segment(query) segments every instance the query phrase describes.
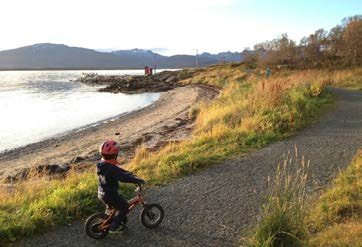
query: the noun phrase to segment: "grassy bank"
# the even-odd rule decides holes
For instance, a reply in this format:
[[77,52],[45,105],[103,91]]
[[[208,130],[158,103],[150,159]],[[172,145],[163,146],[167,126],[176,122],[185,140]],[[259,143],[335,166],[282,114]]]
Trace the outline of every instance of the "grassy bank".
[[[24,236],[30,236],[35,233],[43,231],[50,228],[55,225],[61,225],[93,213],[100,209],[103,206],[96,197],[97,184],[94,173],[90,173],[82,174],[72,173],[65,180],[41,181],[32,184],[26,183],[18,184],[12,192],[2,193],[0,197],[0,238],[1,242],[13,241]],[[125,185],[122,189],[122,193],[127,196],[132,192],[133,186]]]
[[82,215],[93,212],[98,205],[94,198],[94,192],[96,189],[96,182],[91,174],[78,175],[74,174],[62,181],[42,182],[30,185],[26,183],[17,185],[14,191],[0,195],[0,238],[2,241],[7,240],[14,240],[22,236],[31,235],[36,232],[39,232],[53,225],[65,223],[72,219],[78,218]]
[[263,215],[256,228],[255,234],[251,242],[250,246],[261,246],[265,247],[280,246],[333,246],[337,247],[348,246],[361,246],[362,240],[362,184],[360,180],[362,173],[362,148],[350,166],[339,174],[330,188],[326,190],[322,196],[313,203],[311,199],[307,199],[305,192],[306,188],[307,170],[303,160],[301,164],[296,163],[294,169],[290,169],[289,158],[284,161],[284,165],[278,170],[271,187],[271,192],[269,197],[263,208]]
[[[331,81],[330,73],[323,71],[302,71],[294,72],[286,71],[274,74],[267,78],[253,72],[247,71],[240,65],[228,65],[216,66],[195,71],[193,77],[184,81],[184,83],[201,83],[219,86],[222,90],[220,96],[212,103],[195,105],[190,110],[190,116],[196,117],[196,129],[191,140],[170,144],[157,153],[149,153],[144,147],[137,150],[135,158],[131,161],[130,169],[155,185],[164,183],[183,175],[187,175],[201,168],[245,153],[249,150],[264,146],[273,141],[286,137],[298,129],[316,120],[318,117],[333,100],[333,96],[324,89]],[[16,186],[11,193],[3,193],[0,197],[0,241],[8,241],[48,229],[50,225],[62,224],[86,216],[102,207],[96,197],[96,178],[94,172],[85,174],[73,174],[61,181],[45,181],[33,185],[25,184]],[[124,188],[125,193],[130,193],[132,186]]]
[[307,221],[310,233],[309,238],[309,246],[361,246],[362,240],[362,154],[362,149],[360,149],[357,154],[355,159],[349,167],[338,175],[333,184],[321,197],[318,203],[313,208]]
[[[195,106],[197,114],[197,125],[192,140],[181,143],[169,145],[157,154],[149,153],[144,149],[137,150],[136,157],[130,167],[141,176],[155,183],[166,182],[181,175],[187,175],[202,167],[219,162],[227,158],[242,154],[251,149],[260,147],[286,136],[316,119],[324,109],[332,100],[332,95],[323,89],[328,83],[328,77],[317,71],[302,72],[279,75],[267,78],[245,73],[238,66],[226,65],[204,69],[196,73],[193,78],[187,79],[186,83],[202,83],[222,87],[222,93],[212,104]],[[220,79],[217,75],[221,75]]]

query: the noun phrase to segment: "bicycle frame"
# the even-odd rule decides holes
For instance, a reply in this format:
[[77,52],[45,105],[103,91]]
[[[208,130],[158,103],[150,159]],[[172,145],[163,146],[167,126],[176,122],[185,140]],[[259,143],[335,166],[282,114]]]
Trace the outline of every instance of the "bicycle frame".
[[[112,222],[112,218],[118,210],[112,207],[110,215],[105,219],[101,219],[102,224],[97,228],[102,231],[110,227]],[[129,206],[127,214],[133,210],[136,206],[140,204],[144,204],[144,201],[139,192],[136,197],[132,198],[129,200],[128,201]]]

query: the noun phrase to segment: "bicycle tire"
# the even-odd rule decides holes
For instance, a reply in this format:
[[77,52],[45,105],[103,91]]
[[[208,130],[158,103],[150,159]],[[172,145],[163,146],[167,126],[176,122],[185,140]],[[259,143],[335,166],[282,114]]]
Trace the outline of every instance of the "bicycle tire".
[[[161,205],[154,203],[150,204],[148,204],[143,207],[140,213],[140,219],[143,225],[148,228],[152,229],[158,227],[161,223],[163,221],[164,215],[164,211]],[[155,216],[155,212],[157,212],[157,217]]]

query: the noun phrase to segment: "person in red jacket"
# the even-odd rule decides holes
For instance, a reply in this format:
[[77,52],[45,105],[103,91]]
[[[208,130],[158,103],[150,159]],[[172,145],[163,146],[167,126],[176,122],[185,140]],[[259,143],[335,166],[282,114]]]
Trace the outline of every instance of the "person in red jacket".
[[100,146],[101,160],[97,165],[98,185],[98,198],[107,205],[115,208],[119,211],[115,215],[113,219],[112,224],[110,228],[109,233],[117,233],[121,232],[126,229],[125,225],[127,221],[126,215],[128,212],[129,205],[127,201],[120,195],[118,191],[119,187],[119,182],[139,184],[143,184],[146,182],[141,179],[136,177],[131,173],[117,166],[118,164],[117,159],[120,148],[118,144],[114,140],[110,140],[105,142]]

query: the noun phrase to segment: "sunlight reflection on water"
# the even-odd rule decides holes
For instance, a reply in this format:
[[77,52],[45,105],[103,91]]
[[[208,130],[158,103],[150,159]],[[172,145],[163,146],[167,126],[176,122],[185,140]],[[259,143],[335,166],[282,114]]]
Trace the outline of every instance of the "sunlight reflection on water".
[[[122,94],[102,93],[96,92],[100,87],[92,87],[76,82],[69,81],[79,77],[84,71],[0,71],[0,78],[0,152],[9,149],[40,141],[50,137],[64,133],[70,130],[74,129],[94,123],[128,112],[147,106],[159,98],[159,93],[149,93],[130,95]],[[131,71],[91,71],[101,74],[142,74],[144,71],[136,70]]]

